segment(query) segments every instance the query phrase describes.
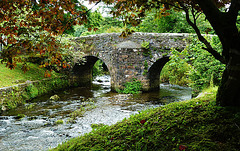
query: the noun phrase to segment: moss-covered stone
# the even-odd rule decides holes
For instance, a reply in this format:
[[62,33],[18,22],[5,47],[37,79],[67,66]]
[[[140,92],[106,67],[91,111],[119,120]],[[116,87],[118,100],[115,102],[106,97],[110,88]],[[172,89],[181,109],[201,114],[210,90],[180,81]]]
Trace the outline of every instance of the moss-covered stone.
[[50,92],[54,90],[62,89],[70,86],[71,85],[67,77],[59,77],[57,78],[51,78],[38,81],[28,81],[22,84],[17,85],[5,88],[1,88],[0,91],[0,112],[7,110],[16,108],[17,106],[23,104],[28,100],[30,100],[36,97]]

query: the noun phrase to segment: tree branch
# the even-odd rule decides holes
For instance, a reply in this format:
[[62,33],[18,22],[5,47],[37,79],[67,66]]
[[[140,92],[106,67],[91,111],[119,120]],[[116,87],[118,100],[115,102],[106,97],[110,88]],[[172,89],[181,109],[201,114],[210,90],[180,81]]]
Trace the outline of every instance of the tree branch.
[[[96,2],[94,6],[93,6],[85,12],[79,15],[74,18],[70,19],[66,24],[66,25],[72,23],[72,21],[73,21],[82,16],[83,15],[85,15],[89,12],[103,0],[98,0],[100,1]],[[61,42],[61,40],[63,36],[64,31],[61,36],[60,40]],[[68,29],[66,28],[63,30],[65,31]]]
[[240,1],[238,0],[232,0],[231,4],[229,8],[229,11],[227,13],[228,17],[234,19],[232,20],[237,20],[238,13],[240,9]]
[[202,48],[206,50],[213,55],[216,59],[220,61],[221,63],[226,64],[226,62],[223,56],[220,55],[217,51],[213,49],[211,45],[202,35],[199,29],[196,24],[196,19],[194,15],[194,24],[190,19],[189,12],[187,8],[185,9],[184,10],[186,14],[186,19],[189,25],[192,26],[192,27],[195,31],[197,35],[199,40],[206,46],[206,48]]

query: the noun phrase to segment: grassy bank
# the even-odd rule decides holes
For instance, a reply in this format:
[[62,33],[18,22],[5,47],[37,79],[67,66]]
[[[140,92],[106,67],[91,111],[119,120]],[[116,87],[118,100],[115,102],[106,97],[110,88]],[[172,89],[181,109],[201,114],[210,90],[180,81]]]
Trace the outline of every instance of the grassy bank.
[[137,115],[131,117],[111,126],[103,126],[94,130],[90,133],[71,140],[52,150],[64,151],[69,150],[75,151],[76,150],[122,150],[158,150],[162,151],[175,150],[207,150],[211,151],[218,150],[225,150],[237,151],[240,147],[240,113],[239,109],[218,107],[215,102],[216,88],[206,91],[201,98],[193,99],[188,101],[172,103],[168,105],[161,107],[144,111]]
[[[11,70],[8,68],[6,68],[5,64],[1,64],[0,62],[0,88],[14,85],[21,83],[23,83],[28,80],[31,81],[40,80],[44,79],[44,74],[46,69],[42,68],[39,68],[39,65],[31,63],[28,63],[29,67],[30,70],[25,73],[21,70],[21,64],[18,64],[16,68]],[[52,72],[52,77],[55,77],[60,76],[60,75],[54,72]]]
[[[51,78],[44,78],[44,74],[46,69],[40,68],[39,69],[39,65],[29,63],[30,70],[25,73],[21,70],[20,65],[17,66],[16,69],[11,70],[7,68],[2,64],[0,64],[0,88],[4,88],[0,90],[0,115],[2,113],[1,112],[7,110],[14,109],[18,106],[25,103],[27,101],[32,99],[36,97],[50,92],[56,90],[68,87],[70,84],[68,78],[63,76],[63,75],[53,72],[51,72]],[[13,87],[8,87],[8,86],[12,86]]]

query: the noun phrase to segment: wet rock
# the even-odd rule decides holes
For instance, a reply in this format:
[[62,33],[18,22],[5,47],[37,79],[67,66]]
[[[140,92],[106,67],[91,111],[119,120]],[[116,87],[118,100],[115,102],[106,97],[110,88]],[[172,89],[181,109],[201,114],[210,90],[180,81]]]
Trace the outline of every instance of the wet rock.
[[2,106],[1,109],[2,111],[6,111],[8,109],[4,106]]
[[58,95],[54,95],[50,97],[50,100],[58,101],[60,98]]

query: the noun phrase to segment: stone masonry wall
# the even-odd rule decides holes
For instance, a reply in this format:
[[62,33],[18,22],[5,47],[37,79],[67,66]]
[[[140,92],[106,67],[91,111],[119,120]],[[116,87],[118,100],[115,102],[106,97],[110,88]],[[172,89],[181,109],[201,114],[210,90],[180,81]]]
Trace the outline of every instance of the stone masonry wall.
[[[110,33],[108,34],[102,34],[86,36],[80,37],[73,39],[77,44],[75,50],[84,52],[89,61],[91,61],[89,56],[93,56],[101,60],[105,63],[109,70],[111,77],[111,83],[112,89],[121,89],[126,81],[128,81],[133,78],[135,78],[143,83],[143,89],[147,91],[158,87],[159,78],[160,74],[162,68],[168,60],[170,53],[170,49],[173,48],[180,50],[182,50],[186,47],[189,34],[179,33],[135,33],[125,38],[120,37],[120,33]],[[90,69],[85,70],[80,69],[74,69],[79,72],[75,77],[79,75],[80,81],[85,81],[89,81],[90,73],[91,75]],[[143,42],[149,42],[149,48],[143,48],[142,45]],[[92,66],[94,62],[93,60],[91,66]],[[164,61],[158,61],[162,59]],[[82,77],[86,77],[86,80]],[[150,67],[154,66],[154,68]]]

